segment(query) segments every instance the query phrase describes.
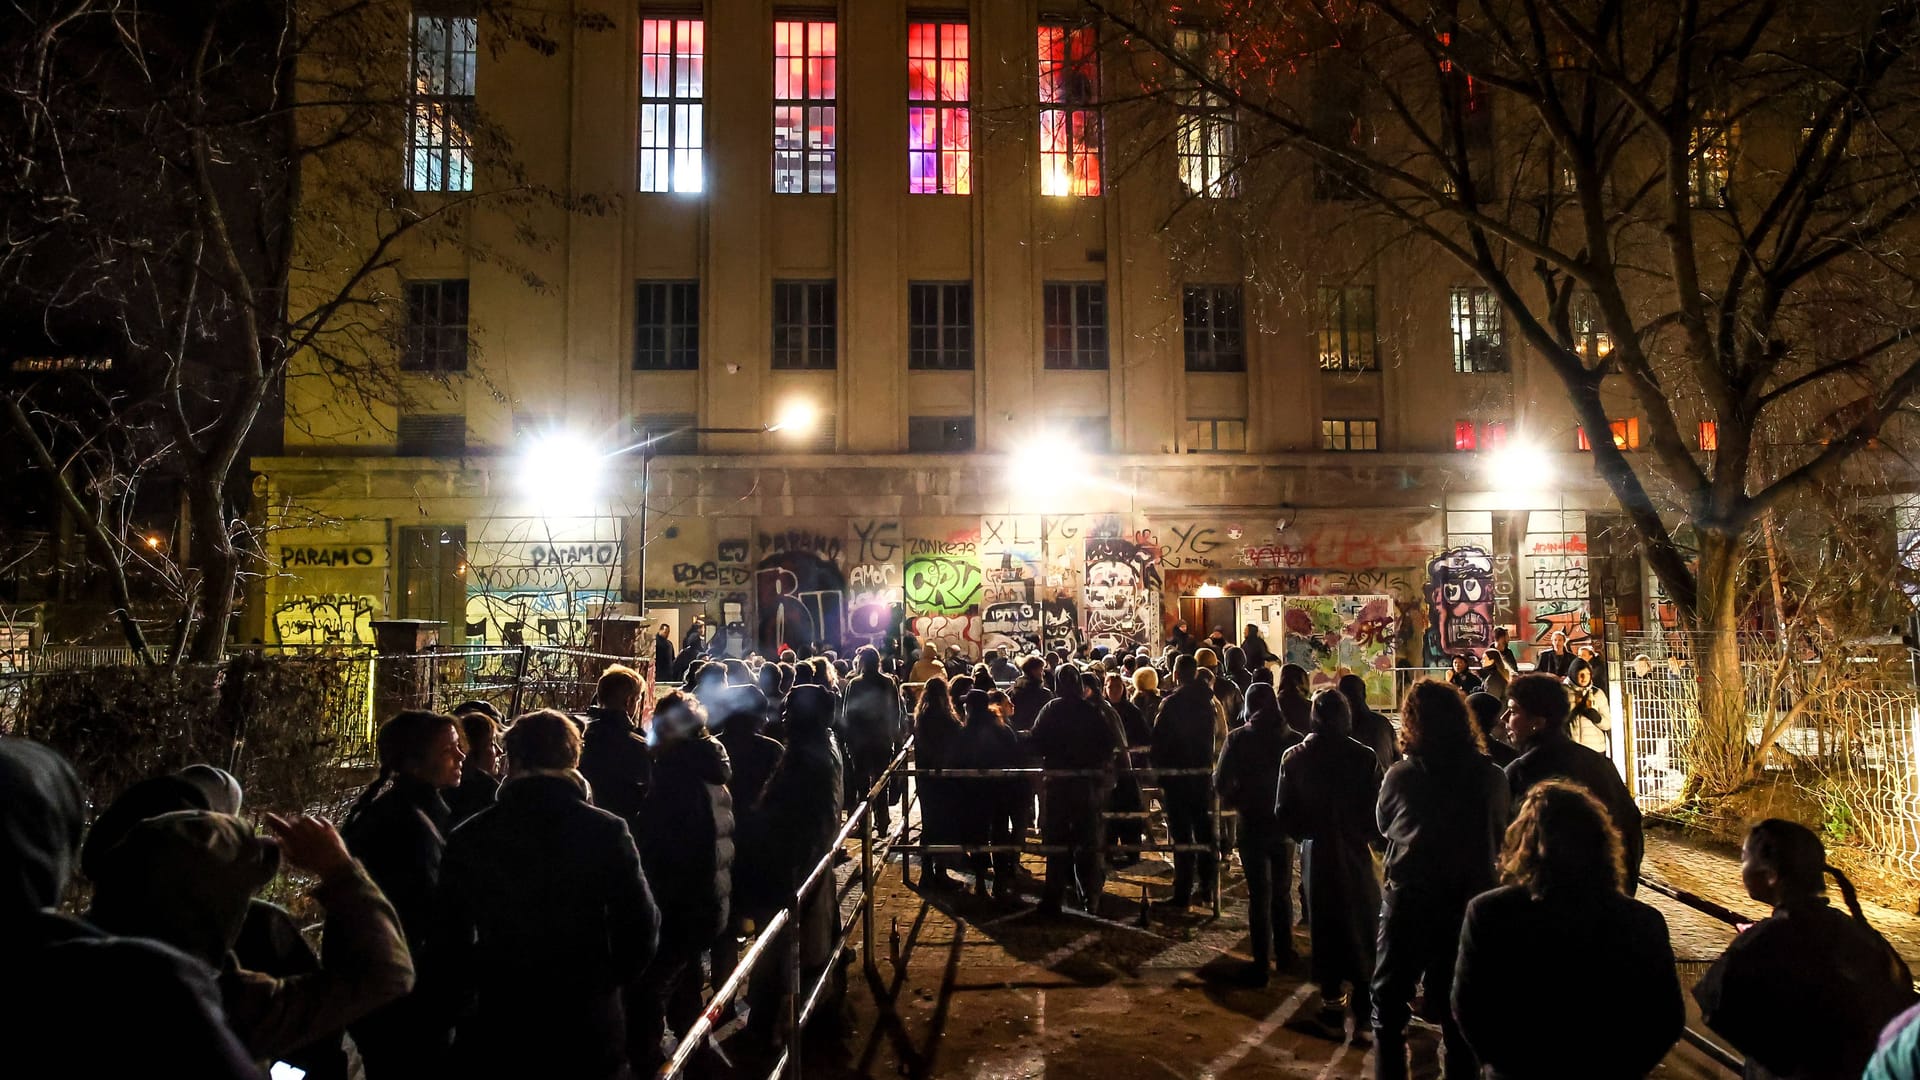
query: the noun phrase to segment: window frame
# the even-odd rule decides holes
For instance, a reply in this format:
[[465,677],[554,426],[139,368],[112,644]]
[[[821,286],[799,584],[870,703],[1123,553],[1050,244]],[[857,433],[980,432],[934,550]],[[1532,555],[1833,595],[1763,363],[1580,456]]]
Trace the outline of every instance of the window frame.
[[[1193,454],[1212,454],[1245,453],[1247,449],[1247,420],[1243,417],[1189,417],[1186,421],[1184,453]],[[1223,425],[1238,425],[1238,446],[1221,446]],[[1196,436],[1203,428],[1207,434],[1202,446]]]
[[1738,147],[1739,123],[1730,120],[1719,110],[1705,110],[1689,129],[1688,162],[1689,205],[1701,209],[1722,209],[1730,206],[1733,169]]
[[[783,279],[772,282],[772,351],[770,359],[772,370],[836,370],[838,354],[838,307],[837,278],[821,279]],[[783,321],[783,314],[797,313],[799,319]],[[787,311],[796,297],[799,305],[791,312]],[[782,340],[797,335],[799,340]]]
[[[405,283],[406,317],[399,369],[404,372],[440,374],[466,372],[470,358],[470,281],[465,278],[413,279]],[[438,319],[426,322],[421,319],[423,302],[430,302]],[[448,321],[445,317],[450,306],[458,307],[458,322]],[[457,301],[448,295],[457,291]]]
[[[1042,310],[1043,348],[1043,370],[1102,371],[1110,369],[1110,347],[1106,290],[1105,281],[1055,281],[1043,283]],[[1054,343],[1055,332],[1064,332],[1071,341],[1066,347],[1057,347]],[[1055,316],[1060,313],[1068,315],[1066,322],[1056,321]],[[1091,316],[1091,309],[1097,307],[1097,326]]]
[[[1243,288],[1237,284],[1187,284],[1182,290],[1183,357],[1186,371],[1206,373],[1243,373],[1247,371]],[[1229,302],[1231,325],[1223,325],[1220,301],[1224,298]],[[1205,325],[1195,325],[1196,302],[1204,309]],[[1222,350],[1220,343],[1223,334],[1230,339],[1230,347]]]
[[[1321,451],[1326,452],[1349,452],[1362,453],[1377,452],[1379,448],[1379,418],[1353,417],[1324,417],[1321,422]],[[1361,440],[1372,445],[1354,445]]]
[[[1322,285],[1317,294],[1319,313],[1316,341],[1319,367],[1322,372],[1349,373],[1377,372],[1379,368],[1378,304],[1376,287],[1371,284]],[[1366,314],[1364,325],[1356,312],[1357,301],[1363,298]],[[1364,355],[1356,358],[1364,346]]]
[[[1450,286],[1449,321],[1453,369],[1456,374],[1503,374],[1509,372],[1511,365],[1504,334],[1504,306],[1489,285],[1468,284]],[[1489,357],[1485,364],[1475,355],[1476,345],[1487,335],[1470,331],[1483,331],[1491,327],[1491,345],[1478,349]]]
[[[704,158],[705,18],[663,13],[639,20],[640,91],[637,104],[635,191],[646,194],[702,194],[705,189]],[[665,110],[665,144],[647,144],[649,109]],[[655,78],[656,88],[664,81],[665,92],[648,93],[649,59],[665,59],[665,76]],[[669,28],[664,51],[647,49],[648,27],[664,24]],[[696,38],[691,49],[681,49],[683,27]],[[685,166],[691,168],[691,184],[686,183]]]
[[[971,195],[971,24],[964,18],[914,18],[908,22],[908,107],[909,195]],[[920,97],[914,76],[916,63],[933,65],[932,97]],[[916,30],[931,30],[933,52],[931,56],[915,54]],[[930,124],[931,140],[916,139],[915,121],[923,116]],[[931,162],[930,185],[923,186],[918,168],[923,159]],[[957,55],[949,55],[949,46],[956,44],[957,29]]]
[[[635,282],[634,301],[634,332],[632,370],[645,372],[696,371],[700,365],[700,283],[698,279],[640,279]],[[661,288],[660,309],[666,318],[657,324],[645,324],[642,300],[643,291]],[[643,348],[643,339],[649,334],[658,334],[660,343],[656,348],[650,343]],[[661,363],[643,363],[643,355],[661,357]],[[691,317],[687,320],[677,317],[688,311]]]
[[[908,281],[908,369],[918,371],[972,371],[975,367],[975,332],[973,286],[972,281]],[[921,321],[921,297],[931,295],[934,318],[931,323]],[[962,297],[964,320],[950,309],[949,298]],[[932,334],[932,344],[924,346],[919,342],[922,334]]]
[[[1097,24],[1057,19],[1042,19],[1037,28],[1037,72],[1039,111],[1040,194],[1050,197],[1099,197],[1104,193],[1103,160],[1103,77]],[[1072,94],[1083,85],[1089,94],[1077,102]],[[1059,39],[1056,51],[1049,42],[1050,35]],[[1086,51],[1075,57],[1076,42]],[[1059,60],[1048,58],[1057,51]],[[1077,76],[1078,86],[1069,81]]]
[[[777,195],[837,193],[837,72],[838,20],[799,16],[776,16],[773,22],[773,123],[772,190]],[[781,122],[784,110],[799,110],[799,146],[784,145],[784,133],[794,130]],[[782,53],[782,28],[799,28],[800,54]],[[791,91],[794,60],[799,60],[800,97],[781,94],[783,80]],[[783,156],[798,156],[798,177],[782,161]],[[816,110],[824,122],[816,125]],[[824,130],[824,145],[817,142]],[[797,180],[798,186],[782,186]]]
[[[440,193],[472,191],[473,179],[472,145],[466,129],[476,118],[478,18],[457,8],[450,10],[415,10],[410,14],[409,67],[413,79],[408,94],[406,189],[413,192]],[[436,25],[445,49],[427,57],[424,29]]]
[[[913,415],[908,417],[908,451],[912,453],[971,453],[977,447],[977,424],[973,415]],[[943,432],[942,437],[931,441],[941,445],[926,445],[930,440],[916,436],[923,436],[936,427],[953,428],[952,432]],[[946,434],[957,434],[963,431],[964,438],[956,440],[947,438]]]
[[[1175,131],[1176,173],[1183,189],[1192,197],[1210,199],[1233,199],[1240,194],[1238,116],[1233,104],[1197,83],[1175,91],[1176,122]],[[1186,26],[1174,30],[1174,49],[1211,76],[1220,74],[1219,47],[1224,34],[1201,27]]]

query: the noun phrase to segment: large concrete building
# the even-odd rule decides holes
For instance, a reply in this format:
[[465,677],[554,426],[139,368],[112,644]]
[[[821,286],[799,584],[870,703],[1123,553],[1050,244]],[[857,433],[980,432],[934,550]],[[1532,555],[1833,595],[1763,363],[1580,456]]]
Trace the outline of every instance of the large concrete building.
[[[746,646],[881,643],[900,632],[963,649],[1156,642],[1183,616],[1200,632],[1257,623],[1312,666],[1418,664],[1482,642],[1491,623],[1516,625],[1522,643],[1658,618],[1659,600],[1590,466],[1557,381],[1507,335],[1491,295],[1439,258],[1397,248],[1377,259],[1343,204],[1311,198],[1263,223],[1256,245],[1218,243],[1221,212],[1237,203],[1232,120],[1201,98],[1159,119],[1135,104],[1089,35],[1028,0],[853,0],[794,12],[761,0],[654,5],[608,7],[612,29],[575,32],[552,58],[481,46],[485,30],[444,5],[413,12],[413,51],[434,103],[471,103],[511,138],[529,179],[563,192],[608,194],[602,214],[546,207],[514,219],[474,214],[470,246],[403,247],[391,294],[407,301],[392,390],[368,402],[307,371],[288,380],[285,455],[255,462],[274,566],[249,608],[261,639],[288,643],[367,640],[377,617],[438,619],[448,643],[578,643],[591,612],[613,603],[739,626]],[[393,158],[425,200],[488,181],[446,129],[420,121]],[[1614,436],[1638,443],[1637,420],[1622,414]],[[1536,452],[1502,462],[1497,451],[1525,440]]]

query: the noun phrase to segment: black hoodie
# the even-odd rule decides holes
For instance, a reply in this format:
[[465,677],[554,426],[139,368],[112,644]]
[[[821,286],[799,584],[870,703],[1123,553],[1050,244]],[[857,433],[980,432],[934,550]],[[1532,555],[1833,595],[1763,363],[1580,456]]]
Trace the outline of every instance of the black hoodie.
[[591,786],[594,805],[626,820],[631,827],[644,802],[651,777],[651,757],[646,741],[631,718],[623,712],[592,705],[586,711],[589,722],[584,736],[578,769]]
[[725,747],[702,727],[688,735],[655,747],[653,779],[640,815],[639,849],[648,881],[667,926],[712,923],[715,934],[726,918],[731,887],[731,868],[734,857],[734,819],[728,785],[732,775]]

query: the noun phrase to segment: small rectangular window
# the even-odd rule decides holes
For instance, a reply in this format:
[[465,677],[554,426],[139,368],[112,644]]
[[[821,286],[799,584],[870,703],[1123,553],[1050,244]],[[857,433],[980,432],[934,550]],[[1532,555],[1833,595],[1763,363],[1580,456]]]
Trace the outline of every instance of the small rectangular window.
[[966,22],[914,22],[909,25],[908,46],[909,84],[908,119],[909,123],[910,193],[968,195],[971,189],[970,149],[971,143],[969,28]]
[[1101,75],[1096,27],[1043,22],[1038,29],[1041,166],[1041,193],[1050,196],[1099,196],[1102,191],[1101,156]]
[[1484,449],[1490,451],[1498,451],[1504,449],[1507,444],[1508,424],[1504,421],[1496,421],[1485,424],[1481,433],[1481,442]]
[[1704,452],[1712,452],[1717,451],[1717,426],[1716,421],[1700,421],[1698,425],[1698,435],[1699,449]]
[[1340,419],[1322,419],[1322,449],[1329,451],[1374,451],[1378,449],[1378,420],[1344,418]]
[[477,20],[469,16],[415,13],[412,23],[411,52],[412,84],[409,91],[408,132],[408,190],[449,192],[473,190],[473,174],[469,129],[475,113],[475,79],[477,59]]
[[691,429],[697,426],[697,417],[692,414],[650,414],[634,418],[633,428],[636,441],[643,444],[655,455],[685,455],[698,453],[698,434]]
[[915,370],[969,370],[974,368],[972,290],[969,282],[911,282],[909,286],[909,368]]
[[1453,286],[1450,295],[1450,317],[1454,370],[1458,373],[1483,373],[1507,371],[1507,355],[1504,343],[1502,308],[1491,287],[1477,286]]
[[1186,432],[1186,453],[1211,453],[1242,452],[1246,451],[1246,421],[1239,419],[1198,418],[1188,420]]
[[696,370],[699,362],[699,283],[695,281],[641,281],[636,285],[634,370]]
[[466,421],[463,415],[401,413],[396,426],[398,456],[406,457],[456,457],[465,454]]
[[775,193],[833,193],[836,189],[836,22],[828,21],[777,20],[774,24],[774,185]]
[[703,188],[704,21],[700,19],[660,18],[640,21],[640,73],[638,191],[699,193]]
[[773,343],[772,366],[775,370],[834,369],[837,362],[837,282],[827,281],[776,281],[773,286]]
[[1318,348],[1320,367],[1325,371],[1374,371],[1378,366],[1375,296],[1374,287],[1369,285],[1322,286],[1319,291],[1319,313]]
[[458,372],[467,370],[469,341],[469,284],[466,278],[409,282],[407,286],[406,340],[401,363],[402,370],[420,372]]
[[1183,302],[1184,349],[1186,370],[1204,372],[1240,372],[1246,370],[1241,308],[1241,288],[1237,286],[1189,286],[1184,289]]
[[1590,294],[1583,294],[1577,299],[1573,308],[1571,322],[1577,351],[1582,359],[1590,366],[1604,359],[1611,353],[1613,346],[1612,339],[1600,314],[1597,301]]
[[[1638,449],[1640,442],[1640,426],[1637,418],[1616,418],[1609,422],[1611,440],[1616,448],[1622,450]],[[1577,447],[1581,451],[1592,451],[1591,441],[1583,426],[1576,426]]]
[[1044,288],[1044,367],[1048,369],[1078,369],[1103,370],[1108,367],[1107,331],[1105,305],[1105,285],[1101,283],[1045,283]]
[[[1239,177],[1237,171],[1237,126],[1233,106],[1225,99],[1197,82],[1176,92],[1176,153],[1181,184],[1188,193],[1205,198],[1232,198],[1239,194]],[[1212,79],[1224,74],[1226,55],[1221,35],[1192,28],[1176,29],[1174,48]]]
[[1723,207],[1730,203],[1731,166],[1738,137],[1738,125],[1715,110],[1703,113],[1691,130],[1689,144],[1690,175],[1689,182],[1693,205],[1710,208]]
[[1478,447],[1478,440],[1475,422],[1462,420],[1455,423],[1454,430],[1454,450],[1459,451],[1475,451]]
[[912,416],[908,421],[909,451],[925,453],[951,453],[972,451],[975,444],[975,425],[973,417],[930,416]]

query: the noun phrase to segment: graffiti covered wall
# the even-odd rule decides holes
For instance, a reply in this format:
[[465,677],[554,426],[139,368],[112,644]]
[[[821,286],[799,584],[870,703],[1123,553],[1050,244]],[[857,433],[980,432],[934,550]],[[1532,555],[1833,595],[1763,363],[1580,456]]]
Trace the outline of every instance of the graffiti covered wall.
[[477,523],[468,537],[464,639],[471,645],[505,646],[536,645],[583,647],[588,641],[587,621],[597,608],[619,600],[624,549],[618,520],[603,518],[558,519],[504,518]]

